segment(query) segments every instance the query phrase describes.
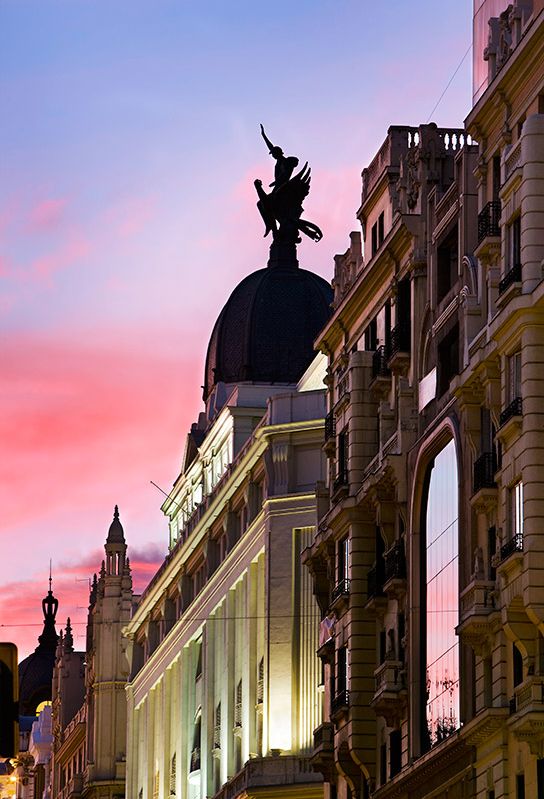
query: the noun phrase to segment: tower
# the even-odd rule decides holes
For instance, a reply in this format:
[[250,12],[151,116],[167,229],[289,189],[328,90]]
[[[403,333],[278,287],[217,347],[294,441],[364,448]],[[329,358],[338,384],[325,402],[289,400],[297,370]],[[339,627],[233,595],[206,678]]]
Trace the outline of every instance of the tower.
[[38,645],[33,653],[19,663],[19,672],[20,698],[19,703],[21,716],[35,716],[37,707],[44,701],[51,701],[51,684],[57,644],[57,635],[55,627],[55,621],[58,608],[58,601],[52,591],[52,579],[50,574],[48,593],[42,601],[42,607],[44,618],[44,624],[42,632],[38,639]]
[[126,543],[117,505],[105,544],[105,555],[98,580],[93,584],[90,600],[87,647],[86,691],[87,707],[87,752],[86,797],[106,797],[115,796],[124,789],[126,725],[126,710],[125,687],[129,673],[125,642],[121,634],[122,625],[130,619],[132,600],[132,581]]

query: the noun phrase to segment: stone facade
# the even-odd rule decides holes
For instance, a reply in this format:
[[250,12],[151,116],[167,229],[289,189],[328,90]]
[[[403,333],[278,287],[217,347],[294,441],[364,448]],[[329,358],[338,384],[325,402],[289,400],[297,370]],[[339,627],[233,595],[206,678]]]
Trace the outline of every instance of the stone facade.
[[325,408],[324,371],[317,361],[298,387],[243,384],[234,387],[203,436],[198,436],[196,426],[190,434],[182,471],[162,508],[170,519],[170,553],[147,588],[125,632],[132,645],[132,674],[128,689],[127,796],[145,799],[269,796],[322,797],[322,781],[309,764],[313,730],[320,722],[320,666],[315,654],[319,616],[309,577],[299,558],[314,536],[316,516],[315,484],[325,478],[325,461],[321,448]]
[[334,315],[317,340],[328,359],[329,413],[326,420],[324,449],[329,459],[328,487],[320,491],[318,531],[305,556],[322,616],[319,651],[325,674],[323,723],[315,730],[313,764],[324,776],[327,797],[460,797],[482,799],[544,796],[544,672],[542,560],[543,393],[541,380],[544,339],[541,317],[544,246],[544,4],[512,3],[489,27],[487,84],[462,130],[393,127],[370,166],[364,170],[360,212],[364,250],[353,233],[347,254],[336,257]]

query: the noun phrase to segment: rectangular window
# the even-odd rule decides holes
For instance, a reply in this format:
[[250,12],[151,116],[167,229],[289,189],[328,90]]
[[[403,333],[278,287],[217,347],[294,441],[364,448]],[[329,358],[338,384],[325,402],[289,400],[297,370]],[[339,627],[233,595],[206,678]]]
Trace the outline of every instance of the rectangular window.
[[385,785],[387,778],[387,750],[386,743],[382,743],[380,746],[380,784],[381,786]]
[[401,747],[401,730],[395,730],[390,733],[389,739],[390,759],[390,777],[391,779],[399,773],[401,769],[401,760],[402,756]]
[[438,304],[447,295],[454,285],[457,279],[458,263],[458,226],[456,225],[439,245],[437,249],[437,274],[436,278],[437,288],[437,300]]
[[237,683],[235,699],[234,716],[234,727],[242,727],[242,706],[243,694],[242,679]]
[[493,201],[499,201],[499,195],[501,184],[501,167],[500,165],[501,161],[500,152],[493,156],[492,163],[492,197]]
[[337,474],[337,478],[340,483],[346,484],[348,480],[348,432],[346,427],[338,436],[338,451]]
[[341,693],[348,690],[348,652],[346,646],[338,648],[337,653],[337,677],[336,682],[337,688],[337,692]]
[[511,537],[516,539],[516,544],[520,543],[518,548],[522,550],[524,528],[523,507],[523,481],[519,481],[512,486],[509,493],[510,515],[510,531]]
[[366,351],[375,351],[377,347],[377,319],[373,318],[367,327],[364,334],[364,346]]
[[348,578],[349,572],[349,540],[347,536],[337,543],[337,550],[338,583]]
[[383,242],[385,237],[384,232],[384,212],[381,212],[378,219],[378,248]]
[[525,779],[524,774],[516,774],[516,799],[525,799]]
[[437,396],[441,397],[449,388],[450,383],[454,376],[459,373],[459,325],[456,323],[452,330],[444,336],[438,345],[437,350],[438,369],[437,382]]
[[517,216],[510,224],[507,229],[508,262],[506,265],[506,273],[512,268],[521,265],[521,217]]
[[508,404],[521,397],[521,351],[518,351],[507,357],[507,404]]
[[376,222],[372,227],[371,232],[371,254],[372,258],[376,253],[378,248],[378,227]]

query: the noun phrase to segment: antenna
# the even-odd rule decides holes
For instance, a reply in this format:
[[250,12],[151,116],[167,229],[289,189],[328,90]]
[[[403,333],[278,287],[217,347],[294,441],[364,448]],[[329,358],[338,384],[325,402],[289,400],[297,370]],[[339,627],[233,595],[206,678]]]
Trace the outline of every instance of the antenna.
[[156,488],[165,496],[171,500],[178,508],[182,506],[176,501],[175,501],[171,495],[167,493],[154,482],[154,481],[150,480],[150,483]]
[[52,560],[50,557],[49,581],[49,590],[51,593],[52,589]]

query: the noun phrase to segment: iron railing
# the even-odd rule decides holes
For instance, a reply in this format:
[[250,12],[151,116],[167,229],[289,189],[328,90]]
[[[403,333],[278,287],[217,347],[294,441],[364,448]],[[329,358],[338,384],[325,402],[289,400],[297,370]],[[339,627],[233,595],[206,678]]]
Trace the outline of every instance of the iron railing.
[[389,377],[391,373],[388,363],[389,352],[386,345],[380,345],[373,354],[372,359],[372,378],[375,379],[378,377]]
[[345,488],[349,485],[348,476],[348,469],[342,466],[338,474],[333,483],[333,487],[334,493],[341,488]]
[[342,710],[349,708],[349,690],[341,690],[336,693],[334,697],[331,701],[331,713],[334,714]]
[[343,596],[348,596],[350,592],[350,580],[346,578],[338,581],[331,593],[331,602],[333,603],[338,599]]
[[410,334],[410,325],[405,322],[401,322],[394,327],[391,331],[391,337],[389,359],[398,352],[410,352],[411,335]]
[[191,754],[190,765],[190,772],[199,771],[201,766],[200,755],[200,747],[194,747]]
[[474,478],[473,483],[474,493],[484,488],[495,488],[496,484],[494,476],[497,469],[497,460],[494,452],[484,452],[474,463]]
[[402,541],[398,540],[388,552],[384,555],[385,567],[385,580],[394,579],[406,579],[406,562],[404,546]]
[[516,416],[521,416],[522,412],[522,397],[517,397],[501,412],[499,421],[501,427],[507,423],[510,419]]
[[522,278],[522,266],[518,263],[513,266],[505,275],[499,282],[499,295],[503,294],[511,285],[517,282],[521,282]]
[[501,562],[507,559],[511,555],[516,552],[523,552],[523,533],[517,533],[508,541],[502,546],[500,550],[500,554]]
[[500,236],[500,227],[501,205],[500,201],[492,201],[487,203],[478,215],[478,243],[481,243],[487,236]]
[[331,439],[335,437],[336,431],[336,421],[334,413],[332,411],[327,414],[325,418],[325,422],[324,431],[325,441],[329,441]]

